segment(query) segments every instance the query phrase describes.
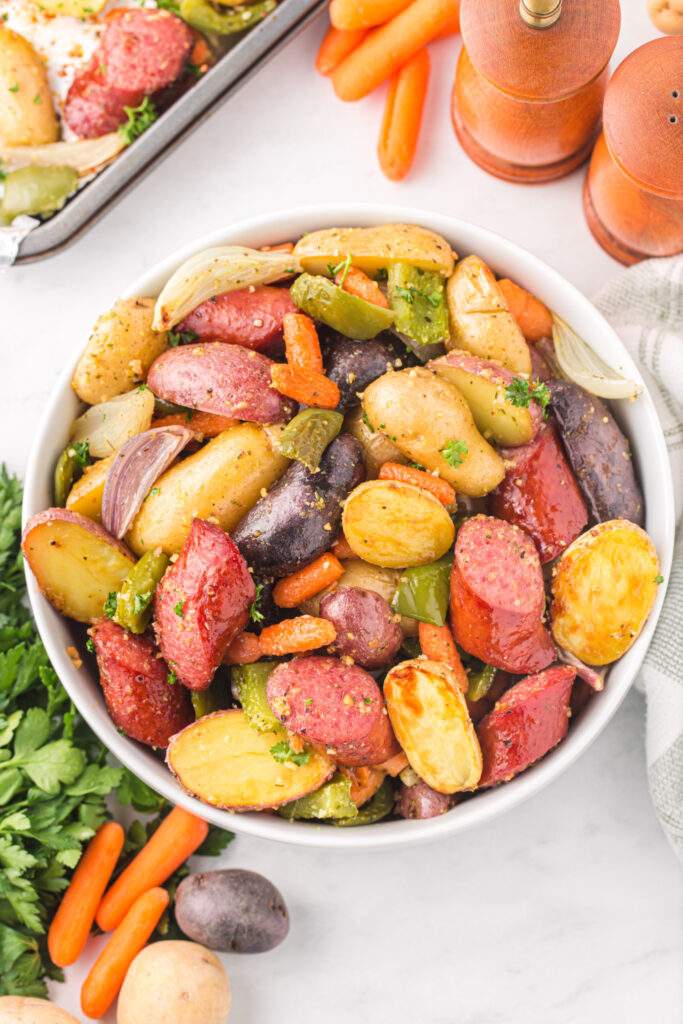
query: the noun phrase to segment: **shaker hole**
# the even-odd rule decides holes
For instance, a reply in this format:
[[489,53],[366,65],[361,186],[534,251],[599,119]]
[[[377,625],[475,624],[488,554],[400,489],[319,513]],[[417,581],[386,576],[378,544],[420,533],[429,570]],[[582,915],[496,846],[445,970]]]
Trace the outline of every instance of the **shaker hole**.
[[677,116],[672,114],[669,118],[670,123],[672,124],[676,124],[678,120]]
[[672,96],[674,99],[678,99],[680,95],[679,90],[675,88],[672,92]]

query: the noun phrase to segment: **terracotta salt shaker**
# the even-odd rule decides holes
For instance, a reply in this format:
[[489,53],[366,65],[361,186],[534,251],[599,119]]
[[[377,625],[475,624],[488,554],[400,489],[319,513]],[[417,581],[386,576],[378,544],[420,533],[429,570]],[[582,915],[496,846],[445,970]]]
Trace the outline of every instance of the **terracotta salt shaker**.
[[629,55],[615,72],[606,93],[603,116],[603,132],[596,143],[584,186],[584,209],[589,226],[600,245],[611,255],[624,264],[632,264],[651,256],[666,256],[683,252],[683,36],[661,37],[642,46]]
[[465,151],[481,168],[503,179],[523,183],[550,181],[565,176],[588,158],[599,130],[601,111],[608,75],[608,66],[620,29],[620,0],[516,0],[461,0],[460,21],[463,42],[452,94],[452,117],[455,131]]

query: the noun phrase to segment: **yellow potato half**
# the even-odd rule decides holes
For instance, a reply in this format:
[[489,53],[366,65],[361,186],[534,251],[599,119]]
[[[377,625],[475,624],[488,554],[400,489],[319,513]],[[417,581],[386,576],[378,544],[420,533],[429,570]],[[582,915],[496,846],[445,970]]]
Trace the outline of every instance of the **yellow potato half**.
[[316,274],[329,274],[329,264],[335,265],[350,255],[354,266],[372,275],[394,263],[407,263],[424,270],[439,273],[447,277],[452,273],[455,255],[447,241],[441,236],[418,225],[406,224],[386,224],[375,227],[322,229],[303,236],[295,246],[294,253],[305,271]]
[[39,145],[56,142],[59,136],[58,124],[48,83],[46,67],[29,42],[23,37],[0,23],[0,146]]
[[109,469],[114,459],[114,455],[99,460],[86,468],[82,476],[73,486],[67,498],[66,507],[99,523],[101,519],[101,510],[104,487]]

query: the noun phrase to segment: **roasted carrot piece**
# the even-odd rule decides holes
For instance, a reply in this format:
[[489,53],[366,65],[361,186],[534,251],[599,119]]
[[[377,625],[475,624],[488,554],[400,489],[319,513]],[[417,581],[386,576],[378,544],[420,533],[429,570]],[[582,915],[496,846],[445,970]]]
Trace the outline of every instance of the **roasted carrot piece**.
[[125,833],[121,825],[115,822],[109,822],[102,825],[88,845],[82,856],[50,926],[47,939],[49,955],[53,963],[60,967],[69,966],[77,960],[84,948],[91,930],[100,901],[118,860],[124,843]]
[[273,599],[278,606],[284,608],[294,608],[323,590],[342,576],[345,570],[337,558],[332,553],[325,553],[304,567],[289,576],[279,580],[273,589]]
[[181,413],[169,415],[152,421],[151,428],[179,425],[187,427],[200,437],[214,437],[226,430],[238,424],[237,420],[215,414],[193,410],[191,414]]
[[417,145],[430,71],[430,60],[427,50],[423,48],[395,76],[388,91],[378,146],[378,156],[381,169],[390,180],[400,181],[407,175],[413,162]]
[[355,553],[344,536],[342,535],[332,546],[331,551],[339,560],[354,559],[357,557]]
[[447,22],[435,38],[438,40],[447,38],[460,32],[460,26],[459,11],[457,11]]
[[553,325],[552,315],[548,308],[530,292],[508,279],[502,279],[497,282],[505,298],[510,309],[527,341],[535,342],[545,337],[551,338]]
[[131,964],[136,956],[144,947],[169,903],[169,895],[163,888],[153,887],[141,894],[132,905],[93,965],[84,982],[81,991],[81,1009],[86,1016],[98,1020],[105,1014],[116,998]]
[[200,69],[203,74],[215,61],[211,50],[203,37],[196,31],[192,50],[190,56],[189,63]]
[[366,29],[352,30],[343,30],[330,27],[320,45],[315,64],[317,71],[324,76],[328,76],[348,54],[360,44],[367,34]]
[[459,687],[465,693],[468,688],[468,678],[463,666],[450,630],[447,625],[441,626],[419,622],[419,641],[422,652],[430,660],[443,662],[451,667],[456,675]]
[[273,387],[282,394],[306,405],[330,409],[336,408],[340,400],[340,393],[337,385],[319,372],[283,364],[274,364],[271,368],[271,379]]
[[261,246],[259,251],[270,252],[282,252],[291,253],[294,249],[294,243],[290,242],[277,243],[279,244]]
[[336,630],[332,623],[323,618],[307,615],[302,615],[265,628],[259,636],[262,654],[278,656],[293,653],[301,653],[331,644],[336,638]]
[[390,21],[369,33],[365,40],[340,63],[331,76],[335,91],[341,100],[352,101],[361,99],[397,72],[406,64],[450,23],[458,10],[457,0],[414,0],[409,6]]
[[390,776],[395,777],[399,775],[405,768],[409,766],[409,762],[407,757],[403,751],[401,751],[381,764],[377,766],[386,772]]
[[408,7],[412,0],[331,0],[329,7],[330,20],[335,28],[344,30],[365,29],[383,24]]
[[231,643],[228,647],[223,658],[223,663],[233,665],[251,664],[259,660],[262,655],[261,647],[258,636],[252,633],[245,632],[238,635]]
[[137,898],[148,889],[161,884],[196,851],[208,834],[208,824],[180,807],[175,807],[161,823],[146,844],[119,876],[103,897],[96,915],[97,924],[104,931],[110,931],[119,925]]
[[346,291],[371,303],[389,309],[389,302],[377,283],[361,270],[352,266],[338,272],[335,278],[335,283]]
[[290,366],[323,373],[323,360],[316,327],[312,319],[305,314],[295,313],[286,313],[283,318],[283,330],[286,360]]
[[351,800],[359,807],[371,799],[380,787],[386,775],[385,771],[379,766],[362,766],[354,768],[341,768],[342,773],[350,779],[351,783],[349,794]]
[[427,472],[408,466],[391,462],[387,462],[382,465],[379,472],[379,479],[393,480],[419,487],[428,491],[442,503],[446,506],[454,504],[456,500],[456,492],[448,482]]

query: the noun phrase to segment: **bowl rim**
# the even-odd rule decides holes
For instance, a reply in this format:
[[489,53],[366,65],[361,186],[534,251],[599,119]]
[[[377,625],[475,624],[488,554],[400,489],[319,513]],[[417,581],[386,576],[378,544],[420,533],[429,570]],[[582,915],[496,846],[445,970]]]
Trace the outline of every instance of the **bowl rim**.
[[[307,847],[368,850],[430,842],[485,823],[534,795],[559,776],[590,746],[615,713],[633,683],[655,629],[665,595],[665,585],[661,585],[651,615],[634,645],[612,670],[607,687],[591,703],[581,721],[555,749],[508,784],[488,790],[439,817],[422,820],[382,822],[366,828],[346,830],[309,822],[290,822],[270,813],[231,813],[206,804],[182,790],[168,768],[138,744],[119,733],[106,712],[100,693],[91,700],[83,688],[90,676],[86,666],[76,670],[57,634],[66,630],[66,620],[52,608],[26,566],[27,589],[37,628],[59,678],[84,719],[116,758],[166,799],[225,829],[263,839]],[[668,581],[673,550],[675,523],[672,477],[664,437],[650,394],[638,368],[613,329],[586,296],[547,263],[500,234],[455,217],[423,209],[383,203],[335,203],[296,207],[246,218],[208,232],[175,250],[143,273],[119,294],[123,297],[150,293],[159,279],[167,279],[176,267],[194,253],[216,244],[269,244],[325,227],[399,222],[419,224],[445,236],[449,241],[469,239],[464,247],[469,252],[497,250],[508,271],[542,297],[549,291],[556,293],[552,307],[583,336],[599,336],[601,349],[609,348],[612,364],[644,387],[639,400],[648,428],[648,466],[654,466],[660,489],[651,513],[661,536],[657,546],[664,575]],[[55,440],[62,406],[77,400],[69,384],[83,347],[81,343],[59,377],[39,423],[26,470],[22,523],[45,505],[40,499]],[[644,446],[632,444],[636,458]]]

